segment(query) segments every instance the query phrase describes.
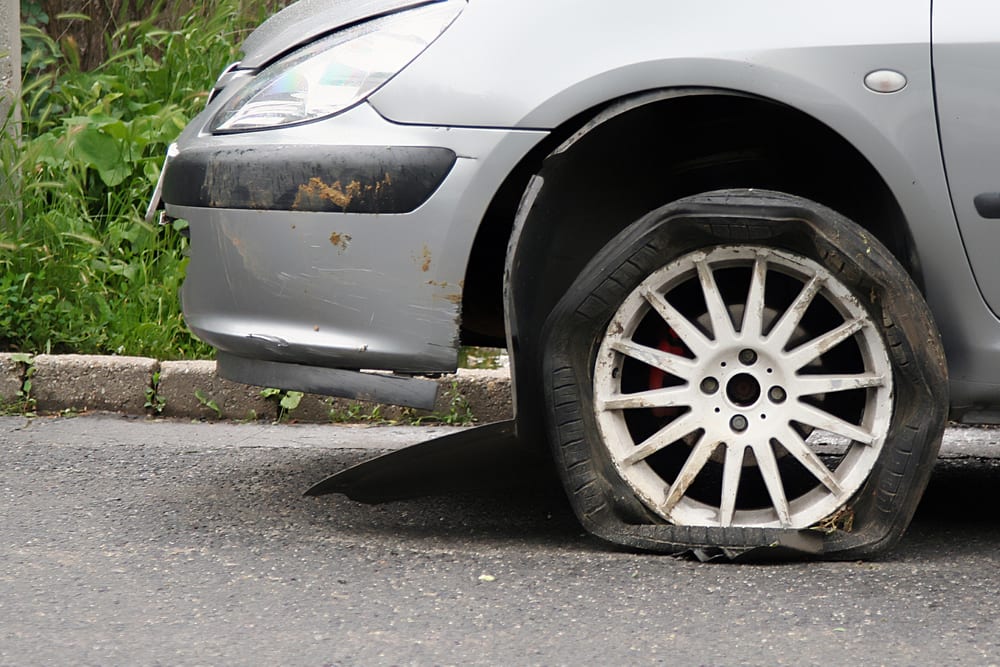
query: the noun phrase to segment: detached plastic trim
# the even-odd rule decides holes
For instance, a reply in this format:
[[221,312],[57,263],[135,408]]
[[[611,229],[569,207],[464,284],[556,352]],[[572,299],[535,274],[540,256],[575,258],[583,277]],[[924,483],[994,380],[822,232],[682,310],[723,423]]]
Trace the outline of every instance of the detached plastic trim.
[[348,370],[249,359],[228,354],[220,351],[217,355],[217,372],[224,378],[246,384],[312,393],[424,409],[433,409],[439,389],[438,383],[432,380],[391,375],[385,375]]

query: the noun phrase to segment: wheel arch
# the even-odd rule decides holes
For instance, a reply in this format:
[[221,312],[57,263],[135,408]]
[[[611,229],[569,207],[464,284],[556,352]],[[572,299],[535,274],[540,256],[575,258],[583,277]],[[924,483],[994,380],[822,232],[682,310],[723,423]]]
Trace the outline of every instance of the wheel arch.
[[[892,191],[870,161],[852,143],[813,116],[776,101],[735,91],[706,88],[680,88],[648,91],[621,98],[585,112],[564,123],[520,162],[497,192],[481,224],[468,262],[463,305],[463,342],[475,344],[499,343],[504,323],[517,377],[538,366],[534,342],[552,308],[590,259],[610,239],[643,214],[673,200],[696,193],[726,188],[758,188],[787,192],[819,202],[856,221],[887,246],[921,288],[920,258],[905,218]],[[517,402],[520,416],[535,397],[525,396],[521,382]]]

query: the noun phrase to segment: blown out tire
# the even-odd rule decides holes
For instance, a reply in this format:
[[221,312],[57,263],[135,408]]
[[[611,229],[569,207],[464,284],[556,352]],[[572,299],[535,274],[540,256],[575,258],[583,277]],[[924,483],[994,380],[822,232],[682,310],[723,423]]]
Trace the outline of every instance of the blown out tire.
[[543,370],[549,437],[563,482],[579,519],[592,533],[615,543],[662,552],[716,546],[732,549],[769,544],[771,534],[800,533],[822,541],[817,551],[829,558],[871,557],[891,547],[905,531],[925,487],[940,444],[948,402],[944,353],[929,311],[913,282],[891,254],[862,228],[832,210],[802,198],[765,191],[721,191],[683,199],[649,213],[618,235],[589,263],[549,317],[545,330]]

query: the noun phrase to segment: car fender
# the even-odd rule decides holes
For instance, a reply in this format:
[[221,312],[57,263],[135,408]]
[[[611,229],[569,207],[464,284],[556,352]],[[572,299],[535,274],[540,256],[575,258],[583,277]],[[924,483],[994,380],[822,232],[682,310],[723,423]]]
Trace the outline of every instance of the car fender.
[[[582,120],[584,133],[607,108],[651,91],[708,90],[755,96],[794,108],[825,124],[861,153],[886,183],[898,203],[919,256],[921,273],[935,278],[922,283],[947,347],[955,405],[978,403],[996,384],[1000,362],[992,351],[1000,345],[1000,332],[975,283],[954,217],[942,161],[934,102],[930,44],[931,3],[899,0],[883,3],[849,2],[826,5],[790,1],[689,3],[632,2],[624,12],[619,4],[592,3],[582,12],[578,3],[479,0],[471,5],[436,43],[370,100],[383,116],[402,123],[557,130]],[[865,87],[865,76],[879,68],[899,72],[906,77],[906,87],[889,95]],[[507,268],[516,266],[519,244],[533,235],[514,233]],[[531,202],[530,187],[518,218],[522,223]],[[564,26],[557,34],[543,34],[554,25]],[[607,35],[628,35],[627,41]]]

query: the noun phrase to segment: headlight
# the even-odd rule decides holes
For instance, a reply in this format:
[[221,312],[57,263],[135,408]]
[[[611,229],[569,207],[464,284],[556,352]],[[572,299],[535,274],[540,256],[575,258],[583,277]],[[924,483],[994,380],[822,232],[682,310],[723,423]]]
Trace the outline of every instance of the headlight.
[[448,0],[393,14],[345,29],[296,51],[265,68],[235,96],[226,102],[213,118],[209,127],[213,133],[228,133],[285,126],[314,120],[335,114],[365,99],[415,58],[446,29],[465,5],[465,0]]

